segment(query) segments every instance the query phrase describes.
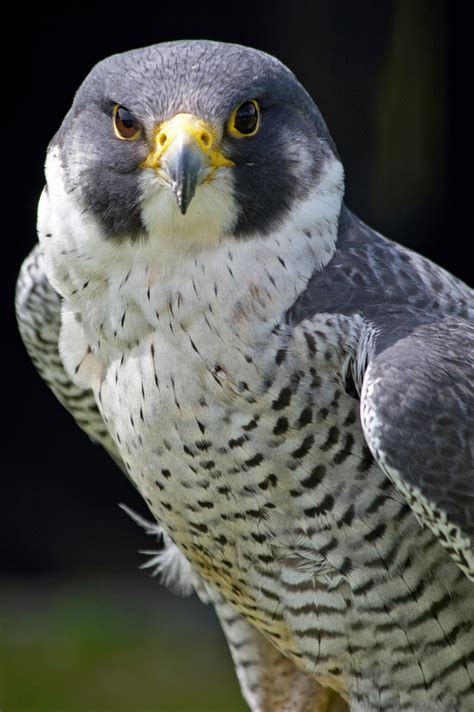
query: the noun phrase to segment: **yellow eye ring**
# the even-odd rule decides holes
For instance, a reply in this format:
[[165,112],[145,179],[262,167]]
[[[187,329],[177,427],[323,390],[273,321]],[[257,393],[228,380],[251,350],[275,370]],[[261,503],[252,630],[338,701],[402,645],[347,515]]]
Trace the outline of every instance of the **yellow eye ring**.
[[126,141],[136,140],[139,136],[141,132],[140,125],[131,112],[122,105],[117,104],[114,108],[113,115],[113,123],[115,135],[121,140],[128,140]]
[[260,108],[257,100],[250,100],[244,102],[235,108],[230,117],[228,124],[228,132],[233,136],[240,138],[247,138],[256,134],[260,125]]

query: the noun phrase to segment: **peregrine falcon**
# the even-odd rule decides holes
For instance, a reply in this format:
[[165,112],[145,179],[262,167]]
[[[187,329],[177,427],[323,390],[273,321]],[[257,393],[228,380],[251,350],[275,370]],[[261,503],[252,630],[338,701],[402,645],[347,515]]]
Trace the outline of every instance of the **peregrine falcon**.
[[17,288],[17,312],[22,338],[39,372],[82,429],[106,448],[145,499],[166,546],[154,562],[165,577],[213,602],[229,643],[244,696],[253,712],[350,709],[354,712],[471,712],[474,708],[474,509],[472,356],[474,352],[473,292],[443,269],[375,232],[343,205],[343,168],[327,127],[309,95],[282,63],[261,51],[207,40],[164,43],[110,57],[93,67],[47,151],[45,188],[39,203],[38,245],[24,263]]

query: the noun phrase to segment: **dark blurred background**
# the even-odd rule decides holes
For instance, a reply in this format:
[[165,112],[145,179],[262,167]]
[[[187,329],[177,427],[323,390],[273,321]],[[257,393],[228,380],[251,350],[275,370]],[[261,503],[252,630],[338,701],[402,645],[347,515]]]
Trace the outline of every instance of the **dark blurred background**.
[[171,39],[209,38],[251,45],[276,55],[294,71],[323,112],[346,168],[346,202],[364,220],[388,236],[423,253],[468,282],[472,278],[471,213],[472,170],[470,144],[473,124],[466,97],[472,86],[467,4],[440,0],[310,0],[306,2],[212,3],[183,1],[173,3],[85,4],[68,5],[57,12],[37,3],[27,12],[11,6],[1,73],[3,148],[2,250],[4,269],[2,304],[3,443],[0,533],[0,708],[6,712],[107,712],[190,710],[204,710],[243,710],[221,639],[209,611],[195,602],[177,601],[136,568],[141,560],[137,550],[153,545],[116,505],[124,502],[144,515],[144,504],[111,461],[82,434],[35,373],[17,334],[13,311],[14,284],[21,261],[35,242],[36,203],[43,185],[43,164],[46,147],[69,107],[75,91],[94,63],[112,53]]

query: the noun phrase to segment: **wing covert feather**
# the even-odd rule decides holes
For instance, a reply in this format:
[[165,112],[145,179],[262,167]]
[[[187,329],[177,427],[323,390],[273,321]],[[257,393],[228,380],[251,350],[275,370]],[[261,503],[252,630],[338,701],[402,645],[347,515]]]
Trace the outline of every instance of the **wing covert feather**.
[[364,433],[369,446],[380,466],[406,497],[421,523],[430,527],[460,566],[470,577],[474,575],[474,324],[453,316],[446,316],[432,322],[415,325],[410,333],[377,352],[377,336],[375,343],[375,355],[370,361],[364,376],[361,395],[361,414]]

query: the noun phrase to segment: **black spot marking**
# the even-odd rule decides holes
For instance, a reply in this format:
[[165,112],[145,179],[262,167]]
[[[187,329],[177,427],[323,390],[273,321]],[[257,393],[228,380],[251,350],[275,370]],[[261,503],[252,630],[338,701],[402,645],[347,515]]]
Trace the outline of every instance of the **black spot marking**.
[[296,498],[302,496],[303,492],[300,490],[294,489],[290,489],[289,492],[290,496],[294,498]]
[[214,508],[214,504],[212,502],[208,501],[197,501],[198,506],[202,508],[212,509]]
[[343,575],[346,575],[351,572],[352,568],[353,568],[351,560],[347,557],[345,557],[342,563],[338,569],[339,573]]
[[245,442],[248,440],[248,436],[244,435],[243,435],[236,439],[231,439],[228,441],[228,445],[230,449],[233,449],[240,446]]
[[272,275],[268,272],[267,271],[267,276],[269,280],[274,287],[276,287],[276,282]]
[[244,486],[241,493],[245,496],[251,496],[255,495],[256,491],[254,487],[250,485],[245,485],[247,486]]
[[336,426],[332,426],[329,430],[328,435],[325,442],[322,444],[320,449],[325,452],[332,448],[332,447],[338,443],[340,435],[340,431]]
[[313,517],[318,516],[332,510],[334,504],[334,500],[332,496],[328,493],[323,499],[319,505],[310,508],[304,509],[304,514],[309,517]]
[[195,441],[195,444],[194,442],[196,448],[201,451],[205,450],[206,451],[211,447],[212,443],[208,440],[202,440],[200,441]]
[[367,445],[364,445],[362,451],[362,456],[357,466],[357,472],[362,473],[368,471],[371,467],[374,461],[374,459],[370,450]]
[[351,504],[343,515],[341,522],[345,524],[345,525],[350,526],[352,523],[354,519],[355,513],[355,509],[353,504]]
[[[270,590],[265,588],[265,587],[260,586],[259,589],[263,596],[273,601],[279,602],[280,598],[277,594]],[[272,620],[275,620],[275,615],[272,615]]]
[[276,353],[275,360],[276,365],[281,365],[284,361],[286,357],[287,351],[286,352],[286,347],[279,349]]
[[208,528],[207,525],[203,524],[190,522],[190,526],[202,533],[206,533],[208,532]]
[[317,486],[322,480],[326,473],[326,467],[320,463],[319,465],[315,466],[309,476],[301,481],[301,485],[306,488],[313,488]]
[[354,444],[354,438],[352,434],[348,433],[345,440],[344,444],[341,450],[337,452],[333,459],[333,463],[338,465],[344,462],[352,453],[352,448]]
[[273,400],[272,405],[272,409],[277,411],[281,410],[289,405],[291,400],[292,395],[290,387],[283,387],[280,392],[277,399]]
[[370,577],[365,583],[353,588],[353,594],[357,596],[359,595],[362,596],[369,592],[376,584],[376,579]]
[[251,510],[246,510],[245,514],[241,516],[245,519],[245,515],[252,517],[253,518],[261,520],[267,518],[267,514],[264,510],[260,509],[249,509]]
[[259,465],[264,460],[264,456],[260,453],[258,453],[249,459],[244,462],[244,467],[247,468],[251,468]]
[[263,490],[267,490],[269,486],[275,486],[277,483],[277,478],[275,474],[269,474],[263,481],[258,484],[259,488]]
[[189,336],[189,340],[194,351],[198,354],[199,354],[199,351],[196,346],[191,337],[188,335]]
[[351,425],[355,423],[357,419],[357,410],[354,408],[352,408],[347,415],[344,421],[343,425],[346,427]]
[[242,427],[242,431],[243,430],[247,432],[252,430],[257,427],[258,419],[259,421],[259,416],[254,416],[248,423]]
[[[336,548],[338,544],[338,540],[337,539],[333,537],[329,542],[318,550],[318,552],[321,556],[325,557],[330,551]],[[325,632],[327,636],[328,631],[325,631]]]
[[385,532],[387,527],[384,523],[380,523],[377,527],[364,536],[364,538],[368,543],[372,543],[378,539],[382,537]]
[[273,429],[273,434],[278,435],[280,435],[286,433],[288,429],[289,425],[288,419],[285,417],[279,417]]
[[304,337],[306,341],[309,354],[311,356],[315,354],[317,349],[316,347],[316,343],[314,338],[313,335],[305,331],[304,333]]
[[311,407],[307,406],[301,412],[297,422],[297,426],[300,430],[312,422],[312,418],[313,412]]
[[305,437],[300,446],[291,453],[291,456],[296,459],[301,459],[305,457],[311,449],[314,443],[314,439],[315,439],[313,435],[309,435]]
[[368,506],[367,513],[369,514],[373,514],[377,512],[380,507],[384,505],[384,504],[387,500],[387,497],[383,494],[379,494],[373,501],[369,507]]

